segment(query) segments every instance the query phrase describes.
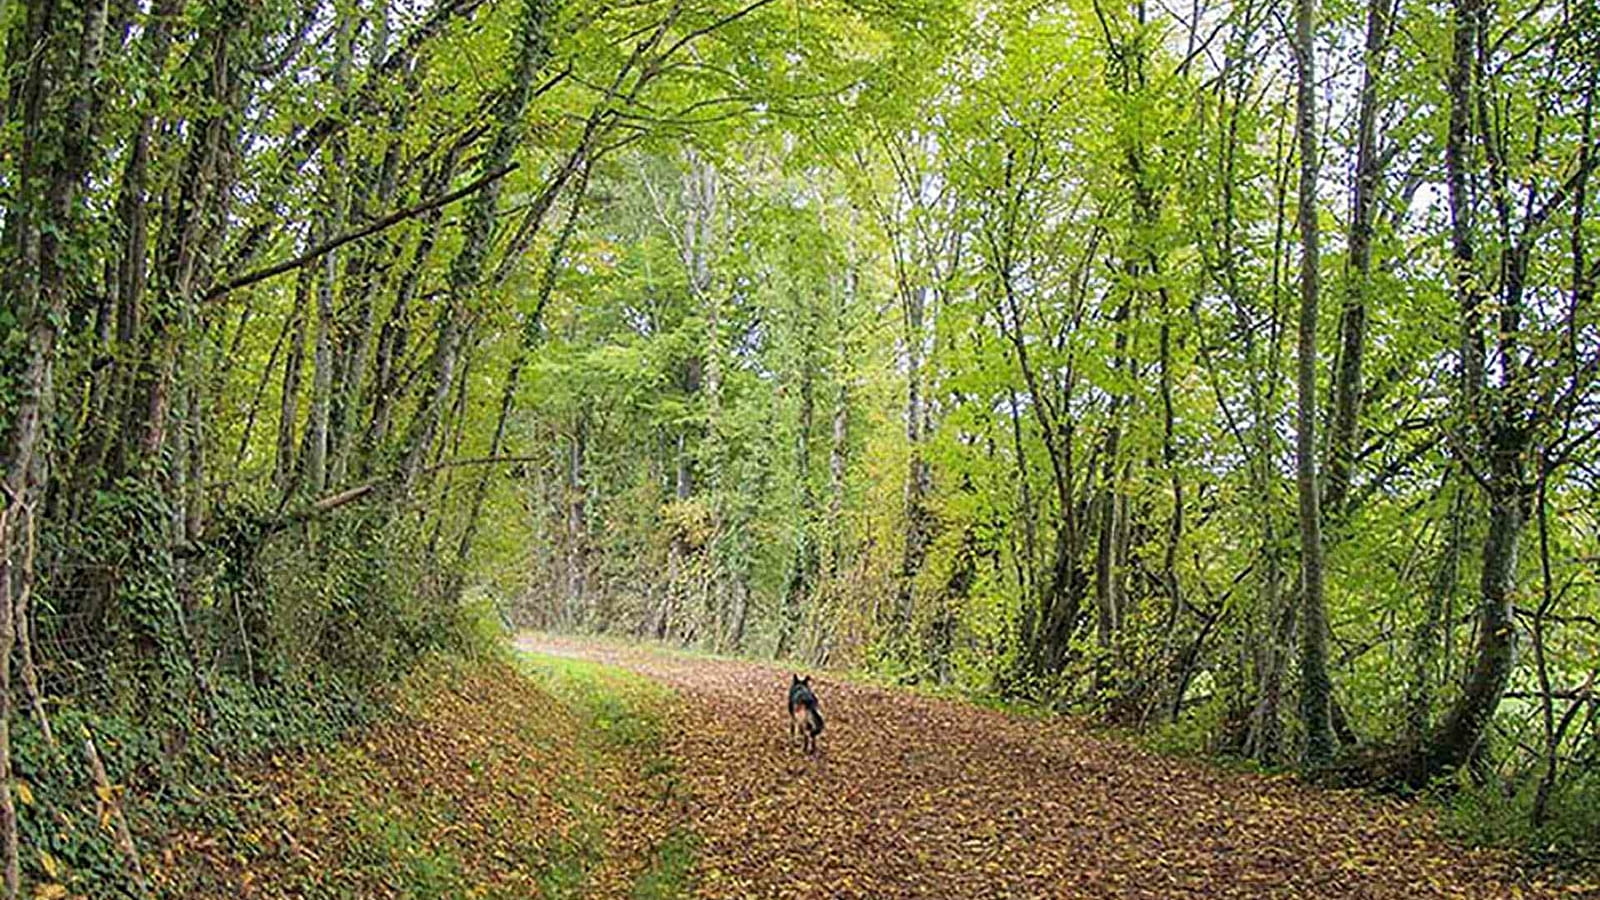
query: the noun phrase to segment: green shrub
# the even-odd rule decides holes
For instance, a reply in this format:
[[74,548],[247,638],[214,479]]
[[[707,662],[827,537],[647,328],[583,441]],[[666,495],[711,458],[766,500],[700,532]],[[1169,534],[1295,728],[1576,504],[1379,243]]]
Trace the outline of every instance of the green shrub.
[[1451,832],[1468,842],[1513,847],[1536,855],[1562,861],[1591,859],[1600,830],[1600,777],[1590,774],[1583,777],[1573,777],[1553,788],[1548,799],[1545,822],[1536,828],[1533,823],[1533,809],[1537,792],[1537,781],[1531,777],[1510,781],[1496,779],[1459,785],[1447,799],[1444,823]]

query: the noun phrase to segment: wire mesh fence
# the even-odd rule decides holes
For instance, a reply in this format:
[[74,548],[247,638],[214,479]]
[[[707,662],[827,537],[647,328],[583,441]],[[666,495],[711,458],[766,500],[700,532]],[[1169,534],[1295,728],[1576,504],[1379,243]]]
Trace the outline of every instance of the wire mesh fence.
[[[42,704],[46,713],[68,706],[129,714],[138,721],[154,712],[167,713],[173,722],[189,721],[202,728],[214,723],[217,711],[241,700],[263,707],[291,695],[300,715],[349,724],[360,719],[353,709],[357,692],[333,669],[285,665],[285,660],[317,657],[311,642],[347,638],[360,627],[333,628],[325,602],[279,603],[269,611],[249,591],[260,588],[223,585],[215,570],[160,559],[149,566],[173,566],[179,570],[173,590],[143,591],[132,566],[63,563],[52,566],[40,583],[27,626],[34,683],[25,702]],[[187,705],[193,716],[175,708],[149,709],[152,703]],[[278,651],[267,660],[268,644]]]

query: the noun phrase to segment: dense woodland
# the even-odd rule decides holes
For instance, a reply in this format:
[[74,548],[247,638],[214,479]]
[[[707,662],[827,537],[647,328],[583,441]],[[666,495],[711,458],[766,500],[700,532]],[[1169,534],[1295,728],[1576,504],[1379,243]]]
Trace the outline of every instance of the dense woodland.
[[117,864],[120,841],[68,835],[38,795],[92,792],[82,737],[120,728],[110,764],[158,795],[191,757],[292,739],[303,721],[346,722],[420,654],[468,642],[490,608],[517,625],[621,634],[883,673],[1087,714],[1185,747],[1390,788],[1458,780],[1537,828],[1587,828],[1600,801],[1600,304],[1600,146],[1595,119],[1600,9],[1592,0],[1195,0],[1191,3],[974,0],[13,0],[0,5],[5,80],[0,115],[0,462],[0,778],[7,896],[48,844],[60,857]]

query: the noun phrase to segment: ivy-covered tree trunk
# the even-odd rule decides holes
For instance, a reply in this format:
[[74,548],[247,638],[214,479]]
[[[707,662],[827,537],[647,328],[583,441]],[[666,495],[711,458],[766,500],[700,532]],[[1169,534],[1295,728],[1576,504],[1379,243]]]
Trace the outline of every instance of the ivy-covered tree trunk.
[[1451,217],[1451,245],[1460,314],[1460,360],[1459,417],[1481,445],[1468,463],[1487,466],[1484,473],[1489,522],[1483,545],[1475,661],[1464,682],[1461,695],[1430,739],[1422,765],[1411,774],[1417,784],[1464,764],[1477,751],[1509,679],[1515,659],[1516,630],[1512,614],[1512,592],[1523,513],[1520,440],[1507,416],[1514,413],[1493,403],[1487,387],[1483,322],[1485,296],[1475,256],[1473,195],[1474,124],[1482,76],[1480,61],[1484,10],[1481,0],[1455,0],[1452,7],[1452,52],[1448,73],[1450,111],[1445,153],[1447,190]]
[[[408,340],[411,307],[418,294],[421,274],[439,240],[444,218],[444,209],[436,208],[423,215],[421,232],[397,284],[389,315],[380,331],[374,358],[372,413],[363,440],[363,459],[370,460],[389,438],[395,407],[400,400],[402,355]],[[423,193],[430,195],[440,193],[451,181],[464,148],[459,144],[452,144],[431,172],[422,179]]]
[[[1429,587],[1426,610],[1414,633],[1411,648],[1413,667],[1408,693],[1405,739],[1418,755],[1420,765],[1427,766],[1421,756],[1425,753],[1431,724],[1437,663],[1441,654],[1441,637],[1454,627],[1451,621],[1465,539],[1465,523],[1468,489],[1458,482],[1462,475],[1448,469],[1440,488],[1446,510],[1434,576]],[[1417,769],[1410,778],[1421,777]]]
[[[20,882],[20,855],[12,760],[13,656],[20,632],[28,628],[27,599],[34,587],[34,542],[50,473],[49,446],[62,327],[66,325],[81,262],[74,259],[81,237],[79,195],[88,171],[92,143],[99,123],[96,89],[104,52],[108,11],[105,0],[88,0],[79,4],[29,3],[19,27],[21,39],[8,44],[6,61],[17,72],[9,79],[4,108],[9,117],[3,155],[7,158],[8,192],[0,250],[0,294],[6,298],[5,347],[0,352],[0,390],[5,401],[0,418],[0,486],[5,490],[0,499],[0,877],[6,898],[16,898]],[[27,56],[19,61],[12,54],[25,47]]]
[[[414,485],[433,446],[456,375],[466,323],[488,257],[503,180],[495,177],[473,196],[466,217],[461,246],[450,267],[446,301],[439,317],[438,334],[430,364],[430,381],[407,433],[401,479],[408,488]],[[520,10],[511,54],[508,84],[493,108],[494,136],[479,165],[481,175],[488,178],[506,171],[525,132],[524,114],[533,94],[535,79],[551,56],[552,0],[525,0]]]
[[299,417],[299,405],[305,350],[306,325],[310,314],[311,296],[315,274],[314,267],[305,267],[299,272],[294,289],[294,304],[287,326],[289,330],[289,347],[285,359],[281,383],[273,482],[279,495],[286,498],[294,491],[298,472],[296,430]]
[[1301,240],[1300,301],[1297,361],[1297,411],[1296,452],[1301,552],[1300,694],[1301,718],[1306,736],[1305,763],[1314,769],[1330,764],[1334,749],[1331,719],[1332,688],[1327,669],[1328,628],[1324,592],[1321,508],[1316,458],[1317,391],[1317,325],[1320,277],[1316,191],[1319,174],[1319,153],[1316,123],[1314,23],[1316,15],[1316,0],[1297,0],[1295,19],[1295,53],[1297,61],[1297,128],[1300,174],[1297,223]]

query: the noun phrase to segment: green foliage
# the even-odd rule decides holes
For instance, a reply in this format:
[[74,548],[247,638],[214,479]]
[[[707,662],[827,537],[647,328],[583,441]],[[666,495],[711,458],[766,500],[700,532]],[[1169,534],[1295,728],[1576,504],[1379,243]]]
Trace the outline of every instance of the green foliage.
[[1600,827],[1600,787],[1592,777],[1582,776],[1556,787],[1549,800],[1548,821],[1541,827],[1532,826],[1532,811],[1537,790],[1536,782],[1530,778],[1507,781],[1495,779],[1482,783],[1468,783],[1454,787],[1443,801],[1447,811],[1443,821],[1448,830],[1461,839],[1473,843],[1514,847],[1554,864],[1592,864],[1593,836]]
[[635,900],[663,900],[691,896],[693,889],[693,873],[699,841],[692,833],[676,829],[659,845],[649,868],[636,880],[630,895]]
[[[98,636],[98,653],[115,664],[92,674],[94,689],[48,709],[58,742],[51,747],[32,726],[19,728],[14,745],[18,776],[29,783],[33,800],[22,819],[24,833],[42,853],[22,861],[30,878],[77,888],[128,883],[112,832],[97,823],[106,809],[96,796],[81,741],[92,736],[139,833],[153,833],[192,822],[226,823],[233,814],[229,770],[272,755],[331,744],[356,727],[391,714],[389,689],[422,658],[431,654],[480,655],[490,652],[504,632],[486,605],[425,602],[416,593],[422,572],[407,560],[404,540],[388,544],[372,535],[403,536],[401,528],[384,528],[375,515],[358,515],[314,529],[264,538],[249,528],[236,529],[235,557],[199,584],[204,592],[182,610],[166,567],[130,564],[151,554],[150,535],[160,535],[166,511],[132,481],[125,491],[101,491],[94,512],[73,531],[75,557],[128,568],[134,577],[118,580]],[[450,861],[408,857],[425,896],[451,896]],[[405,824],[384,821],[373,819],[376,852],[400,852]],[[221,649],[213,666],[196,672],[185,646],[189,640]],[[78,643],[83,658],[52,659],[44,674],[76,672],[93,657]]]
[[462,875],[460,862],[451,855],[431,850],[418,833],[429,826],[408,820],[403,816],[379,807],[357,810],[354,825],[363,853],[353,862],[402,888],[405,896],[422,898],[443,898],[460,896],[468,887]]

